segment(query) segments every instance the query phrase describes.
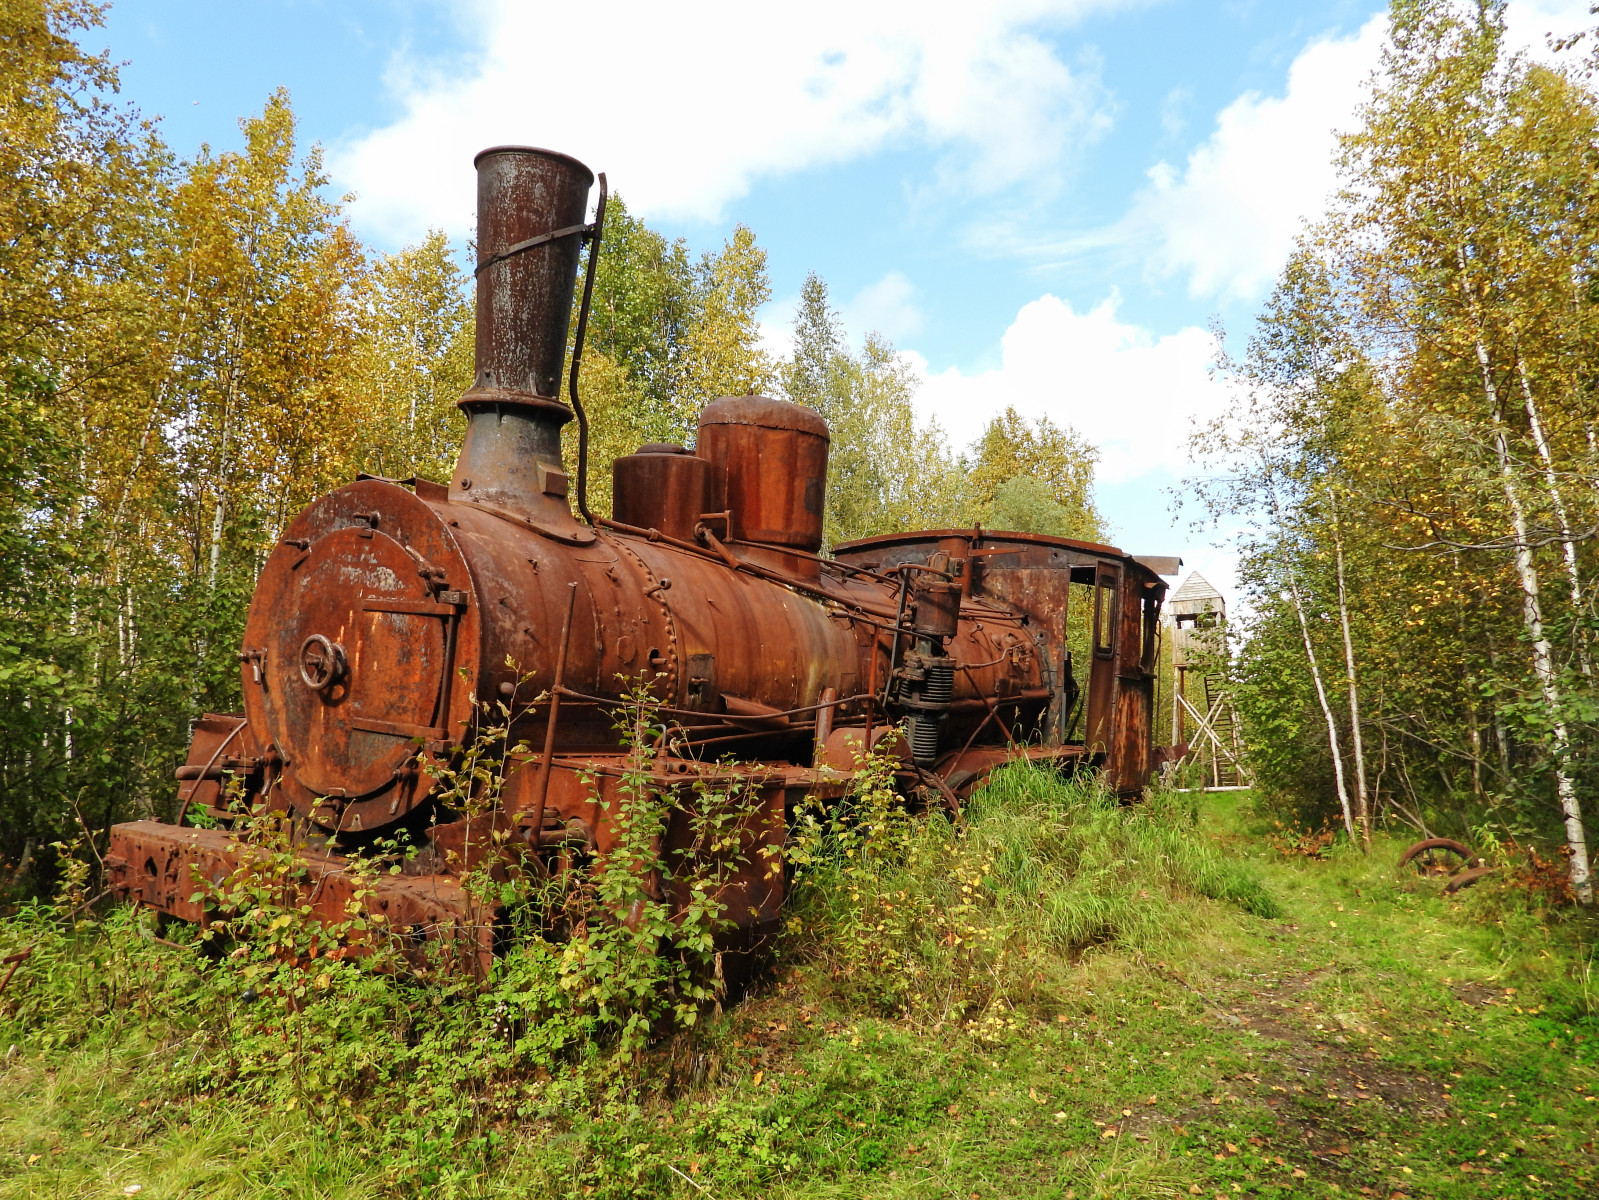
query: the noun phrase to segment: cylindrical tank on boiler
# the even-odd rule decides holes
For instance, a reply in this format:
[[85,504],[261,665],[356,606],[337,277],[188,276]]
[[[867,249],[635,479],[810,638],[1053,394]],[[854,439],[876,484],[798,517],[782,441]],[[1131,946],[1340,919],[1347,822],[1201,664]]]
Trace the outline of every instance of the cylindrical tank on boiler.
[[613,464],[613,519],[636,527],[654,529],[679,540],[691,540],[703,515],[719,508],[719,490],[716,486],[717,467],[678,444],[649,442],[633,454],[616,459]]
[[825,487],[830,437],[826,422],[814,411],[801,405],[761,396],[723,397],[707,405],[700,416],[696,453],[724,471],[726,504],[731,513],[729,537],[814,554],[822,546]]

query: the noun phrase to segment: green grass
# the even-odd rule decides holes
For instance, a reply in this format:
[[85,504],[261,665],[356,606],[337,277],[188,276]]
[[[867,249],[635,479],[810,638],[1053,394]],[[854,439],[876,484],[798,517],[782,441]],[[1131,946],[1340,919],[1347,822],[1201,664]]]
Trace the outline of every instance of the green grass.
[[[794,923],[772,981],[727,1012],[632,1059],[581,1045],[555,1076],[500,1082],[500,1105],[467,1140],[432,1129],[401,1083],[293,1111],[179,1084],[227,1014],[208,1011],[181,952],[91,928],[25,964],[0,1006],[0,1038],[14,1044],[0,1075],[0,1196],[115,1196],[138,1184],[140,1197],[469,1195],[473,1196],[1028,1197],[1173,1196],[1590,1197],[1598,1192],[1599,996],[1590,918],[1541,912],[1490,888],[1447,901],[1434,883],[1393,872],[1403,841],[1380,838],[1370,859],[1341,846],[1324,862],[1280,855],[1239,796],[1168,797],[1131,811],[1032,771],[1010,771],[972,805],[960,833],[935,818],[897,826],[890,853],[826,857],[793,907]],[[16,920],[0,928],[0,951],[39,933]],[[40,1007],[45,994],[82,997],[76,1009]],[[525,1094],[521,1117],[503,1098]]]

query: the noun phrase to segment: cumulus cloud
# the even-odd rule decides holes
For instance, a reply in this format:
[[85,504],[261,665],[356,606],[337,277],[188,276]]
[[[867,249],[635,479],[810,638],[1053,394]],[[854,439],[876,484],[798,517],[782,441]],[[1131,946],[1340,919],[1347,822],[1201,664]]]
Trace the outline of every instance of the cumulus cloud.
[[1181,473],[1187,462],[1187,442],[1195,420],[1205,421],[1222,412],[1224,389],[1208,373],[1218,348],[1210,332],[1193,326],[1162,336],[1117,318],[1117,297],[1112,295],[1087,312],[1076,312],[1067,302],[1048,294],[1024,306],[1003,336],[1001,366],[969,375],[956,368],[933,374],[914,356],[923,376],[917,402],[922,415],[936,420],[957,447],[968,446],[1007,405],[1030,419],[1046,416],[1058,424],[1070,425],[1101,449],[1100,478],[1113,483],[1153,472]]
[[459,232],[471,223],[473,197],[470,153],[488,144],[532,142],[562,149],[607,172],[637,212],[650,217],[714,218],[758,178],[843,162],[893,147],[918,144],[941,153],[940,174],[968,190],[995,191],[1059,162],[1077,144],[1106,127],[1105,96],[1093,72],[1066,63],[1050,35],[1086,14],[1135,0],[882,0],[815,0],[803,5],[756,5],[720,0],[668,5],[642,0],[616,0],[600,18],[583,6],[530,5],[518,0],[482,0],[473,7],[479,49],[451,71],[414,56],[397,59],[387,81],[404,109],[398,120],[334,151],[329,162],[337,180],[360,195],[355,209],[362,224],[394,239],[411,238],[431,224]]
[[923,314],[916,302],[917,289],[904,274],[898,271],[891,271],[879,280],[865,287],[842,306],[841,313],[846,329],[858,343],[869,333],[876,332],[896,343],[920,333],[924,324]]
[[1507,35],[1512,43],[1542,57],[1546,56],[1550,36],[1558,37],[1594,25],[1591,9],[1592,0],[1514,0],[1506,9]]
[[[1147,183],[1109,239],[1146,247],[1148,269],[1160,276],[1185,278],[1191,296],[1229,301],[1253,301],[1269,290],[1306,221],[1320,215],[1335,188],[1336,132],[1354,128],[1367,81],[1377,67],[1387,30],[1387,15],[1378,15],[1349,36],[1323,36],[1312,41],[1292,62],[1282,95],[1245,92],[1220,111],[1210,133],[1179,167],[1162,160],[1149,170]],[[1547,37],[1587,25],[1589,0],[1515,0],[1507,9],[1507,33],[1511,44],[1541,58],[1547,56]]]
[[1321,211],[1334,188],[1335,130],[1350,128],[1364,80],[1375,66],[1386,31],[1385,16],[1369,20],[1354,37],[1320,39],[1310,44],[1292,63],[1283,96],[1244,93],[1218,113],[1213,132],[1190,154],[1181,170],[1163,161],[1148,171],[1149,186],[1137,196],[1123,226],[1128,237],[1149,237],[1151,267],[1161,274],[1186,276],[1191,295],[1248,301],[1268,289],[1289,253],[1305,219]]

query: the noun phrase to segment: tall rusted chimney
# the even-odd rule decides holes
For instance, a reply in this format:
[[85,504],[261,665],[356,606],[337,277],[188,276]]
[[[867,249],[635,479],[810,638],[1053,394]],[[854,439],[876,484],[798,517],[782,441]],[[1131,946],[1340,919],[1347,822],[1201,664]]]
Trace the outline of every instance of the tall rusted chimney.
[[568,327],[581,252],[588,195],[594,176],[585,165],[566,155],[531,147],[503,146],[483,150],[474,160],[478,175],[478,254],[474,385],[458,400],[469,422],[451,484],[451,499],[500,511],[557,534],[584,540],[592,535],[572,518],[560,448],[560,429],[574,414],[558,399],[566,356]]

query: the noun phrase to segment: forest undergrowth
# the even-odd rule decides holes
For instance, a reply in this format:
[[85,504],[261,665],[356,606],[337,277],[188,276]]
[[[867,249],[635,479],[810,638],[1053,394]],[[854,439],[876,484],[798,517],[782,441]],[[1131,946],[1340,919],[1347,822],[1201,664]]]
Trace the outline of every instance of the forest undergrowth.
[[1599,991],[1592,920],[1489,884],[1450,900],[1433,880],[1394,872],[1402,841],[1378,837],[1370,858],[1339,841],[1311,856],[1287,853],[1247,797],[1163,792],[1125,808],[1092,785],[1013,765],[974,798],[961,820],[902,811],[868,789],[847,812],[802,819],[791,844],[796,887],[773,971],[742,1001],[706,1006],[693,1026],[652,1013],[653,1040],[626,1039],[623,1009],[550,994],[572,977],[627,982],[631,968],[615,954],[590,977],[552,969],[559,945],[525,942],[485,985],[385,975],[327,954],[295,963],[301,991],[250,975],[251,954],[209,958],[130,911],[29,907],[0,922],[0,955],[35,946],[0,1000],[0,1196],[878,1196],[1045,1197],[1229,1195],[1590,1196],[1599,1182]]

